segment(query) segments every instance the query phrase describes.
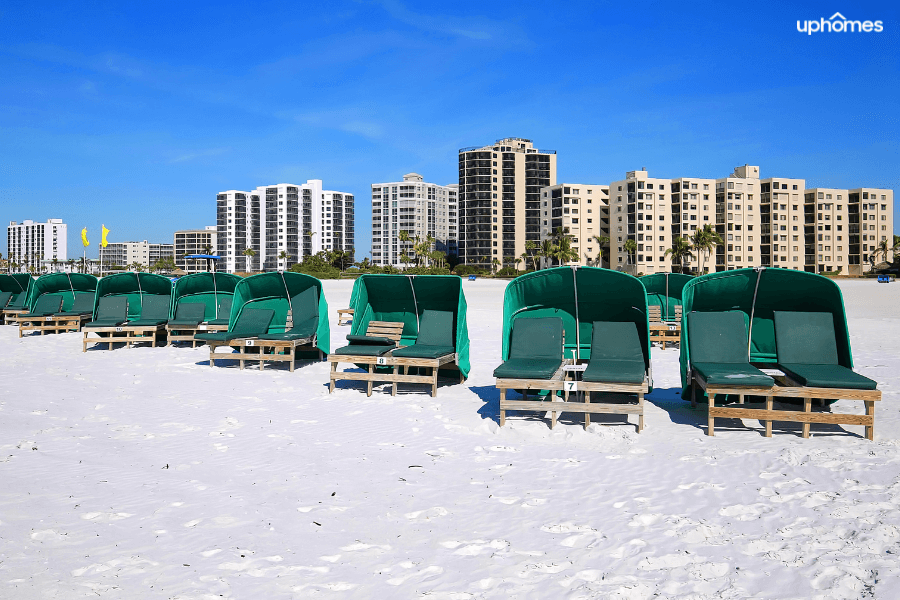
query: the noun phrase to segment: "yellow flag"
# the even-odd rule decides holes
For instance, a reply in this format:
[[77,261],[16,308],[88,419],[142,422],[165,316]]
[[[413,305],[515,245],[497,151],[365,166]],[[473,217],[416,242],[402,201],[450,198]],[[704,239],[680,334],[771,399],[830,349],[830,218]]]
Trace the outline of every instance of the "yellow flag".
[[106,225],[101,225],[101,233],[102,231],[101,239],[101,243],[100,245],[105,248],[108,244],[107,239],[107,235],[110,231],[104,226]]
[[89,246],[89,242],[87,236],[87,229],[86,227],[82,230],[81,234],[83,246],[85,247]]

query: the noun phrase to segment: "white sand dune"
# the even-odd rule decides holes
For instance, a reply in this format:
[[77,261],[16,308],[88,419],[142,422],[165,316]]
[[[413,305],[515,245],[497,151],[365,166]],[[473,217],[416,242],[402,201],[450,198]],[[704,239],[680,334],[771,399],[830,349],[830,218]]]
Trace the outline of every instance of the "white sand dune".
[[[620,417],[596,417],[584,432],[580,416],[565,415],[553,432],[539,415],[513,415],[501,430],[491,372],[499,362],[503,282],[466,281],[473,370],[465,385],[442,385],[435,400],[422,387],[402,386],[397,397],[378,392],[368,399],[360,386],[348,383],[327,394],[328,363],[308,363],[292,374],[283,368],[209,368],[207,348],[140,348],[81,352],[80,333],[19,338],[11,326],[0,329],[0,598],[408,598],[461,599],[502,598],[900,598],[900,423],[896,405],[900,368],[900,284],[843,281],[857,371],[877,380],[885,396],[877,408],[875,443],[862,439],[862,427],[813,426],[813,438],[800,439],[798,427],[778,423],[770,440],[758,421],[720,428],[713,439],[705,435],[705,412],[679,400],[678,350],[653,350],[654,384],[642,435]],[[331,313],[349,304],[350,282],[324,282]],[[332,317],[332,346],[340,346],[349,328],[336,326]],[[840,403],[840,409],[863,412],[858,403]]]

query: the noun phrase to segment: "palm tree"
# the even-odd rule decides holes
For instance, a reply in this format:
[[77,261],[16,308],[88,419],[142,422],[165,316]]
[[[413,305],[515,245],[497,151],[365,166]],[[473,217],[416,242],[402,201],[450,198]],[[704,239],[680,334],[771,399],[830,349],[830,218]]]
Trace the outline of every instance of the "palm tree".
[[494,257],[491,261],[491,272],[493,273],[496,271],[496,267],[500,265],[500,260],[496,257]]
[[672,247],[665,252],[665,256],[672,255],[673,264],[678,264],[680,268],[680,272],[684,273],[684,262],[685,258],[693,258],[693,255],[691,251],[691,245],[687,240],[680,236],[678,236],[673,239]]
[[538,262],[540,258],[539,253],[540,249],[539,245],[530,240],[527,240],[525,246],[526,252],[523,256],[532,260],[533,264],[533,268],[535,271],[538,270]]
[[246,258],[246,267],[248,272],[252,272],[252,260],[256,253],[252,248],[248,247],[242,252]]
[[548,238],[544,238],[546,239],[541,240],[541,244],[536,254],[537,256],[551,260],[554,255],[556,251],[556,247],[552,240]]
[[624,242],[623,246],[626,256],[627,264],[630,264],[632,267],[632,275],[637,267],[634,263],[634,256],[637,250],[637,245],[634,239],[629,238]]
[[701,264],[700,273],[705,273],[704,258],[713,252],[717,246],[725,244],[717,232],[713,229],[711,225],[707,224],[701,229],[697,230],[691,238],[692,248],[701,253]]
[[604,254],[605,249],[608,248],[611,239],[607,236],[595,235],[590,238],[597,242],[599,247],[596,262],[596,266],[602,266],[602,262]]
[[281,251],[278,257],[279,259],[284,261],[287,262],[287,261],[290,257],[287,252],[283,250],[284,251]]

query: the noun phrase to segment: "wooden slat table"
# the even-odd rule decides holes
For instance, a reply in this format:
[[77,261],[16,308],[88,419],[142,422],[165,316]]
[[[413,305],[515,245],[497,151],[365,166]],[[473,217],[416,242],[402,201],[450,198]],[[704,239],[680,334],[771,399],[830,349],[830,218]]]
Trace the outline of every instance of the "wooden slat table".
[[353,317],[354,313],[354,309],[346,309],[337,309],[338,317],[337,326],[343,326],[351,324]]
[[[261,340],[254,338],[247,338],[232,340],[227,342],[211,341],[207,342],[210,352],[210,366],[215,366],[215,360],[238,360],[240,370],[244,368],[245,362],[249,361],[258,362],[260,371],[266,362],[288,362],[291,373],[295,370],[296,352],[305,348],[316,349],[320,360],[323,358],[324,354],[316,348],[317,339],[314,335],[309,337],[296,340]],[[237,352],[215,354],[216,349],[222,347],[236,348]],[[251,347],[255,350],[248,351]]]
[[649,323],[650,339],[651,344],[654,342],[659,342],[664,350],[667,343],[673,344],[680,342],[681,332],[681,328],[680,323],[674,323],[662,322],[654,323]]

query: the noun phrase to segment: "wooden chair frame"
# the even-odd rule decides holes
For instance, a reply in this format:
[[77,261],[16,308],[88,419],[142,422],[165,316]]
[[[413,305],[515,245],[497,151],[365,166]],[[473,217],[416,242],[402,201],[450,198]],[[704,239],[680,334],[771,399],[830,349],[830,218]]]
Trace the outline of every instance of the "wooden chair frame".
[[19,337],[22,338],[25,331],[40,331],[43,336],[46,332],[59,333],[63,333],[71,331],[80,331],[83,325],[91,319],[91,314],[64,316],[53,315],[37,319],[25,320],[19,320]]
[[181,341],[192,343],[192,347],[196,347],[198,343],[204,343],[204,340],[196,340],[194,336],[198,333],[215,332],[224,332],[228,330],[228,324],[218,325],[213,325],[201,323],[195,326],[172,326],[168,324],[166,326],[168,344],[170,345],[174,342]]
[[[165,324],[153,326],[130,326],[125,323],[123,325],[108,327],[86,327],[82,328],[83,336],[83,351],[85,353],[88,345],[98,343],[108,343],[108,350],[113,350],[113,343],[125,343],[129,349],[133,344],[141,342],[150,342],[152,347],[156,347],[160,333],[166,333]],[[89,338],[89,333],[96,333],[99,338]]]
[[[323,359],[324,353],[316,348],[317,335],[312,336],[295,340],[262,340],[252,337],[234,339],[227,342],[219,341],[206,341],[210,351],[210,366],[215,366],[215,360],[239,360],[239,369],[243,370],[245,362],[250,361],[258,362],[260,370],[263,370],[265,362],[289,362],[290,373],[294,371],[297,351],[306,348],[318,351],[319,360]],[[216,349],[222,347],[237,348],[237,352],[215,354]],[[259,352],[247,352],[245,348],[257,348]],[[271,353],[266,351],[271,348]]]
[[342,326],[348,325],[352,322],[354,313],[354,309],[347,308],[347,309],[337,309],[338,316],[337,325]]
[[[881,401],[881,390],[870,390],[805,387],[790,378],[787,374],[773,375],[776,384],[771,387],[746,387],[710,386],[692,368],[690,381],[692,407],[696,407],[696,383],[706,392],[709,398],[707,435],[714,436],[715,418],[758,419],[765,424],[765,437],[772,437],[772,421],[802,423],[801,435],[804,439],[810,437],[810,423],[826,424],[857,425],[865,426],[865,439],[874,440],[874,417],[875,401]],[[829,399],[859,400],[864,402],[866,414],[862,415],[812,411],[812,399],[824,400]],[[738,405],[743,405],[747,396],[764,397],[765,409],[741,408],[733,406],[715,406],[715,396],[724,395],[739,395]],[[774,410],[775,397],[800,398],[804,401],[803,411]],[[757,367],[777,369],[776,365],[764,363]]]
[[4,309],[2,311],[4,323],[8,325],[18,325],[20,316],[24,314],[27,314],[28,310],[26,309]]

